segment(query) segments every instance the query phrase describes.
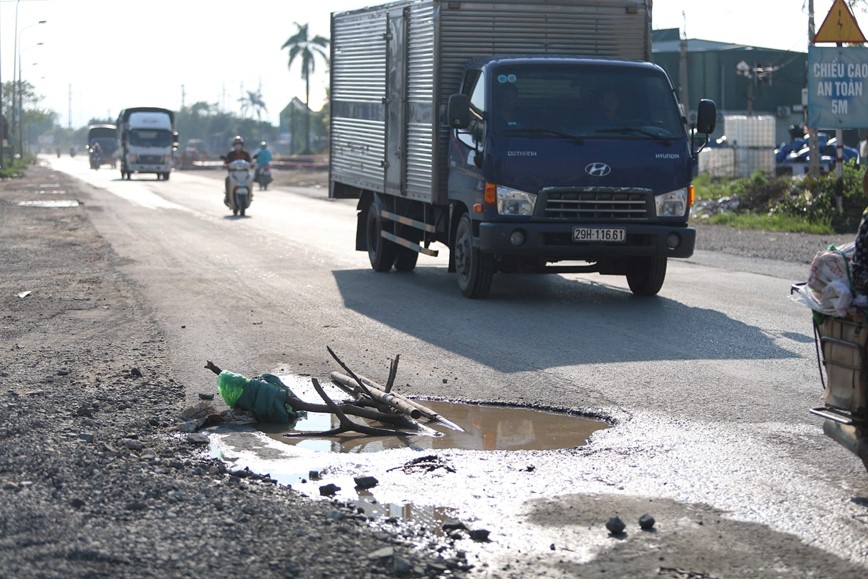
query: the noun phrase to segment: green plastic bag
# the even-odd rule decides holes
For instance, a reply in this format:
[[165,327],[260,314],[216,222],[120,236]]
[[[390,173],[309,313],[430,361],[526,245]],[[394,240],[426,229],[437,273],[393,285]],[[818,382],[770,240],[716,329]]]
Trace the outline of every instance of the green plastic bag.
[[297,419],[306,415],[305,411],[297,411],[289,404],[288,399],[292,394],[291,390],[276,376],[271,374],[263,374],[250,379],[239,374],[223,370],[218,376],[218,389],[223,399],[230,408],[237,408],[249,412],[260,422],[286,424],[294,423]]

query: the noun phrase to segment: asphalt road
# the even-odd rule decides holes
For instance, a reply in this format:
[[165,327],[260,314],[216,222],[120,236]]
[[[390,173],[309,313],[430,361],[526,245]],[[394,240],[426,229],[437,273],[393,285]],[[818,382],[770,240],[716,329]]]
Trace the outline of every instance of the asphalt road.
[[[191,403],[199,392],[214,392],[213,376],[202,368],[206,360],[247,375],[268,372],[326,377],[336,368],[325,349],[329,345],[353,367],[372,377],[385,379],[390,357],[401,354],[398,384],[402,394],[572,410],[606,417],[615,427],[597,432],[585,449],[544,453],[455,454],[452,459],[466,467],[465,494],[449,488],[392,485],[383,492],[387,501],[411,492],[418,502],[451,507],[500,532],[498,544],[478,556],[495,564],[499,553],[522,551],[528,554],[557,551],[565,565],[602,557],[609,549],[604,537],[589,537],[585,525],[559,521],[567,507],[602,495],[612,498],[609,509],[629,515],[653,502],[686,534],[697,528],[688,505],[707,505],[719,518],[739,526],[743,544],[768,542],[768,550],[795,540],[806,568],[820,569],[829,556],[858,576],[868,569],[868,476],[859,460],[822,435],[821,422],[806,411],[819,401],[820,390],[809,312],[787,299],[790,283],[807,275],[802,265],[741,259],[735,256],[699,252],[688,261],[671,261],[662,294],[649,300],[632,297],[623,278],[596,275],[496,276],[490,298],[480,301],[463,299],[446,267],[446,249],[436,258],[422,256],[413,274],[377,274],[370,269],[366,254],[354,251],[355,204],[351,201],[328,201],[322,189],[258,191],[246,218],[235,218],[222,204],[222,175],[175,172],[167,183],[148,175],[121,182],[118,171],[90,171],[84,158],[49,159],[53,167],[72,174],[96,187],[90,217],[124,260],[123,272],[137,281],[165,331],[172,352],[174,377],[186,385]],[[516,473],[532,462],[534,477],[516,479]],[[761,539],[743,528],[762,529]],[[368,470],[387,469],[370,461]]]

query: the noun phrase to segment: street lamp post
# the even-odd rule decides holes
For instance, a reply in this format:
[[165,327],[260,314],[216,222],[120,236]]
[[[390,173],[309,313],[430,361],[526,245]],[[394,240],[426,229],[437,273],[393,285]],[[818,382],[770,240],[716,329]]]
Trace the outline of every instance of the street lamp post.
[[[22,141],[20,133],[21,127],[21,117],[22,113],[21,106],[21,94],[20,79],[21,71],[19,50],[21,34],[28,29],[46,23],[46,20],[42,20],[18,30],[18,5],[21,0],[16,0],[16,9],[15,24],[16,30],[13,60],[13,93],[12,97],[13,119],[13,124],[16,124],[16,128],[18,133],[19,147],[19,156],[23,156]],[[16,108],[16,90],[18,94],[18,98],[17,117],[14,112]],[[16,72],[15,68],[17,68],[17,81],[16,78]]]
[[21,58],[24,52],[30,48],[34,48],[42,45],[45,43],[39,42],[39,43],[23,49],[19,52],[18,71],[19,76],[18,109],[19,113],[17,121],[18,145],[19,154],[23,159],[23,129],[22,125],[23,121],[23,97],[24,93],[23,78],[23,69],[21,63]]

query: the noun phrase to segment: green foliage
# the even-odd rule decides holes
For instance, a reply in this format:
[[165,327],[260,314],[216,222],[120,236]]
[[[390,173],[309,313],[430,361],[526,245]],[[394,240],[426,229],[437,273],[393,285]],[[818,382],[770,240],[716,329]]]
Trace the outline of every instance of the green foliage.
[[713,223],[724,223],[733,226],[781,231],[827,233],[831,232],[844,233],[855,232],[858,228],[863,212],[868,204],[868,199],[862,189],[862,177],[865,170],[851,163],[844,165],[840,186],[843,210],[838,212],[837,205],[838,178],[832,173],[815,178],[808,176],[802,178],[784,177],[769,178],[758,172],[745,179],[724,179],[702,176],[696,179],[695,186],[698,199],[711,200],[734,196],[740,199],[739,209],[735,214],[714,216],[709,220]]
[[0,178],[4,179],[11,178],[19,178],[23,177],[28,166],[35,163],[36,159],[31,155],[25,155],[24,158],[10,160],[8,152],[4,157],[5,164],[0,168]]

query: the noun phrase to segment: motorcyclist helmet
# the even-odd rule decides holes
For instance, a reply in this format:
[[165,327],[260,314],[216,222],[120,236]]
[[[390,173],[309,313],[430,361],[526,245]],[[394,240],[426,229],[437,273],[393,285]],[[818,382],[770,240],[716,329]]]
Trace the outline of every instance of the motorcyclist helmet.
[[262,141],[260,144],[260,148],[262,149],[266,149],[267,148],[267,144],[266,141]]
[[233,146],[238,145],[244,145],[244,139],[240,136],[235,136],[234,140],[233,141]]

